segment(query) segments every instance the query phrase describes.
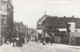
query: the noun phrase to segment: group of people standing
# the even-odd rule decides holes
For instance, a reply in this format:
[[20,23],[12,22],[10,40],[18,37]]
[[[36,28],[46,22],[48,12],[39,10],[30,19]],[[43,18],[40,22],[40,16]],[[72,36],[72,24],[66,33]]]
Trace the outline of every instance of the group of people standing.
[[13,47],[18,46],[22,46],[23,43],[24,45],[24,39],[22,38],[12,38],[8,39],[9,38],[5,39],[4,44],[10,45],[8,44],[13,44]]

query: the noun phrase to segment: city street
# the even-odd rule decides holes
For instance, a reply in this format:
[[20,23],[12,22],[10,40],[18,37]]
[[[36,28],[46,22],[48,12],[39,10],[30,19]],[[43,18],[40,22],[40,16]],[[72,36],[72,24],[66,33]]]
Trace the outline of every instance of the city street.
[[80,52],[80,11],[79,13],[80,9],[80,1],[72,0],[0,0],[0,52]]
[[30,52],[80,52],[80,46],[75,46],[67,45],[57,44],[49,45],[51,44],[43,45],[40,43],[30,42],[26,44],[22,47],[19,47],[19,49],[23,52],[27,52],[25,51]]
[[5,45],[0,46],[0,52],[80,52],[80,46],[73,46],[69,45],[57,44],[50,45],[50,44],[43,45],[40,43],[33,42],[29,42],[25,44],[24,43],[23,47],[13,47],[11,43],[11,45],[3,44]]

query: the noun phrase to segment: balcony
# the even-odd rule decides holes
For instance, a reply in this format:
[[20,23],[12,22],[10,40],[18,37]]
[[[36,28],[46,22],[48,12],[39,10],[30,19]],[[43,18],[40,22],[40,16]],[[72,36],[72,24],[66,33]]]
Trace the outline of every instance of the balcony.
[[37,29],[42,29],[42,25],[37,25]]

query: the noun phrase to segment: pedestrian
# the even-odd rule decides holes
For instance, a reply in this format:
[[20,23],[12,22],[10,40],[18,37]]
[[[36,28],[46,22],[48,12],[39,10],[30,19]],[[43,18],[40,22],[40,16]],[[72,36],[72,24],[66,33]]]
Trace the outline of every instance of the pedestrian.
[[54,33],[51,33],[51,37],[50,40],[51,46],[53,44],[54,40]]
[[12,42],[11,38],[10,40],[9,38],[9,44],[13,43]]
[[13,37],[13,47],[15,47],[16,41],[15,37],[14,39]]
[[54,41],[54,36],[51,36],[50,42],[51,44],[52,45]]
[[45,37],[42,37],[41,40],[41,42],[44,46],[45,44]]

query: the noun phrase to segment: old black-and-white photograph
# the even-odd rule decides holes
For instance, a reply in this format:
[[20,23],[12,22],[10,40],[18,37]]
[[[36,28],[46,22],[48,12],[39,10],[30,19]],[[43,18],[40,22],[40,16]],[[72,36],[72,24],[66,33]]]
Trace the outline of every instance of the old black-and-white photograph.
[[80,0],[0,0],[0,52],[80,52]]

